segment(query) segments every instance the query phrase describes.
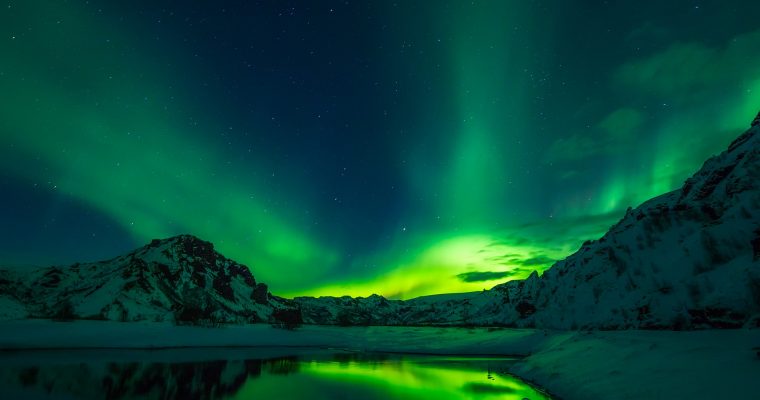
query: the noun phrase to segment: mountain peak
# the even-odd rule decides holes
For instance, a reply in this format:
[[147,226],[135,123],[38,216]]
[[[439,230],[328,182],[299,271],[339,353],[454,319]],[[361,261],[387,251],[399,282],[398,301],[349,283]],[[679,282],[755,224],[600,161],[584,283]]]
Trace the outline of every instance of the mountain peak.
[[290,312],[293,307],[289,302],[270,294],[267,285],[256,281],[248,267],[234,261],[215,251],[212,243],[187,233],[163,239],[155,239],[146,245],[126,254],[110,260],[93,263],[77,263],[64,268],[53,267],[40,269],[24,276],[19,276],[16,282],[0,282],[13,288],[11,296],[24,304],[16,314],[44,318],[88,318],[126,321],[145,320],[171,320],[182,323],[217,322],[251,322],[276,321],[284,311]]
[[760,249],[760,113],[748,130],[731,143],[725,151],[707,160],[699,170],[687,180],[681,189],[654,198],[631,210],[600,239],[586,242],[578,251],[551,267],[532,285],[527,281],[505,283],[511,302],[517,306],[524,303],[536,308],[534,313],[512,312],[512,318],[518,326],[538,326],[564,329],[578,327],[675,329],[756,326],[760,321],[760,271],[757,267]]
[[184,259],[188,259],[196,263],[201,262],[207,267],[214,267],[218,260],[227,260],[224,256],[215,251],[213,243],[201,239],[193,235],[187,234],[182,234],[163,239],[154,239],[148,244],[142,248],[135,250],[135,254],[143,254],[153,249],[161,249],[166,256],[170,254],[177,260]]
[[755,119],[751,128],[734,140],[729,146],[727,150],[707,160],[699,171],[687,179],[681,190],[680,197],[678,201],[680,207],[685,207],[689,205],[707,204],[711,207],[719,206],[723,208],[742,192],[756,188],[756,166],[760,163],[758,151],[760,138],[758,123],[760,119],[760,114]]
[[209,247],[213,249],[213,244],[209,241],[204,240],[198,237],[191,234],[181,234],[161,239],[157,238],[152,240],[147,246],[154,247],[159,247],[165,244],[179,244],[186,245],[192,247]]

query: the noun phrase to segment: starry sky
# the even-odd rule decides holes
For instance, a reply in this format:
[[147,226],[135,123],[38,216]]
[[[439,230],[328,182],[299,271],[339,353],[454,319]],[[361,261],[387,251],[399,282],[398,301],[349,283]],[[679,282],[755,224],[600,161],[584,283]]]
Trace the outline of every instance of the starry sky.
[[760,105],[760,1],[495,1],[236,1],[5,1],[0,4],[0,263],[8,265],[52,265],[112,258],[155,239],[188,232],[214,243],[218,251],[248,266],[277,295],[382,295],[400,299],[435,293],[481,290],[543,269],[576,250],[584,240],[597,238],[631,206],[680,186],[709,156],[719,152],[749,125]]

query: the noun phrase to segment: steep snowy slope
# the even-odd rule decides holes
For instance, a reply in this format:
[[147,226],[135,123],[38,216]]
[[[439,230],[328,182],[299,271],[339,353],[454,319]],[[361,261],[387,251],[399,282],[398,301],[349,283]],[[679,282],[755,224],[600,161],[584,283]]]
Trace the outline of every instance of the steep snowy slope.
[[38,269],[31,272],[0,271],[0,319],[15,319],[27,317],[90,318],[117,320],[171,320],[191,322],[273,322],[347,325],[494,325],[567,329],[597,328],[606,329],[680,329],[760,327],[760,115],[747,132],[735,140],[725,152],[708,160],[680,189],[655,198],[626,213],[601,239],[586,242],[577,252],[554,265],[540,277],[535,273],[525,280],[507,282],[484,292],[426,297],[404,301],[389,300],[376,295],[365,298],[334,297],[283,299],[271,295],[264,284],[257,284],[247,268],[215,252],[211,244],[187,235],[154,242],[129,254],[104,262]]
[[614,329],[625,328],[675,329],[740,327],[744,325],[759,326],[760,302],[760,126],[755,122],[750,130],[735,140],[726,151],[710,159],[679,189],[648,201],[635,209],[629,209],[624,218],[599,240],[587,242],[576,253],[557,263],[540,277],[535,274],[524,281],[509,282],[492,289],[506,293],[510,304],[497,319],[510,324],[566,329],[589,327]]
[[507,282],[487,291],[456,296],[420,298],[404,302],[387,300],[377,296],[366,298],[297,298],[306,322],[328,324],[448,325],[499,325],[567,329],[590,328],[615,329],[637,328],[648,329],[687,329],[759,326],[760,322],[760,115],[752,123],[752,128],[735,140],[725,152],[708,160],[680,189],[650,200],[635,209],[629,209],[623,219],[598,240],[586,242],[576,253],[557,263],[540,277],[535,273],[525,280]]
[[271,295],[264,284],[257,283],[247,267],[226,258],[215,251],[212,244],[188,235],[183,235],[163,240],[155,240],[148,245],[122,256],[104,262],[76,264],[66,267],[47,267],[25,273],[12,271],[0,271],[0,301],[4,305],[8,302],[8,310],[23,308],[12,313],[8,311],[6,318],[17,318],[25,316],[66,319],[75,318],[86,318],[128,321],[145,320],[195,323],[204,322],[274,322],[278,317],[291,318],[296,314],[291,302]]

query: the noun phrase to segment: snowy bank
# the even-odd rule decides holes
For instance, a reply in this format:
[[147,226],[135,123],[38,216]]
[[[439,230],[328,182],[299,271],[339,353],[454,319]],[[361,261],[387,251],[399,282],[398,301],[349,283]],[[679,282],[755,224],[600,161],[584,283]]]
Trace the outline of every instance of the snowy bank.
[[669,331],[599,331],[558,335],[543,344],[544,348],[517,363],[509,372],[534,383],[564,399],[756,399],[760,393],[760,330],[750,330],[718,330],[679,332]]

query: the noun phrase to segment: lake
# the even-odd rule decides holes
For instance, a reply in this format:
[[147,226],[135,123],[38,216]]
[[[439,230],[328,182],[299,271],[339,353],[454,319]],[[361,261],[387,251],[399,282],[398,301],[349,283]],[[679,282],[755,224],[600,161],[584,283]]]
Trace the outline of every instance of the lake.
[[549,396],[506,372],[515,359],[500,357],[437,356],[350,352],[335,350],[270,348],[266,349],[196,349],[141,351],[137,350],[37,351],[3,352],[0,356],[0,398],[51,399],[168,399],[172,398],[195,399],[432,399],[549,399]]

